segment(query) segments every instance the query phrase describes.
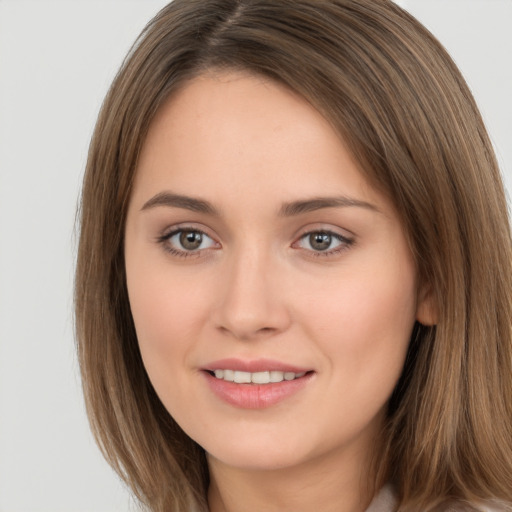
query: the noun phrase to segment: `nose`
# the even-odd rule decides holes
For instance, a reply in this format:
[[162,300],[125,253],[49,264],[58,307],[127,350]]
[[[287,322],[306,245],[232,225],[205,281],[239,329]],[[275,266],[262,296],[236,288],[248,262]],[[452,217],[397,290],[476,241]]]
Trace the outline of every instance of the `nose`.
[[287,294],[284,288],[277,258],[268,253],[248,250],[233,256],[225,263],[226,267],[219,280],[220,286],[219,301],[214,314],[214,320],[219,330],[239,340],[250,340],[269,337],[284,331],[289,327],[291,320],[289,308],[285,298]]

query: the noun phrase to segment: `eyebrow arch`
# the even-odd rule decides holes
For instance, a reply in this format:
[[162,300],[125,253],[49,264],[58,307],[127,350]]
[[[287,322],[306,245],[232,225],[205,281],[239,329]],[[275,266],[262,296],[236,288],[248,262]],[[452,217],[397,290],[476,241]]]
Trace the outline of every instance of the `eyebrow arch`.
[[299,200],[284,204],[281,208],[279,214],[280,216],[287,217],[294,216],[326,208],[353,207],[358,207],[368,209],[380,213],[380,210],[374,205],[370,203],[345,196],[336,196],[334,197],[318,197],[305,200]]
[[[381,212],[376,206],[370,203],[345,196],[336,196],[332,197],[319,197],[308,199],[295,201],[283,204],[279,211],[279,216],[284,217],[290,217],[326,208],[353,207],[358,207],[367,209],[377,212]],[[180,208],[196,212],[215,216],[219,216],[219,212],[212,204],[205,200],[166,191],[157,194],[151,198],[142,206],[141,211],[148,210],[157,207],[169,207]]]
[[157,194],[144,203],[141,209],[142,211],[161,206],[180,208],[196,212],[217,216],[219,215],[215,207],[207,201],[200,199],[164,191]]

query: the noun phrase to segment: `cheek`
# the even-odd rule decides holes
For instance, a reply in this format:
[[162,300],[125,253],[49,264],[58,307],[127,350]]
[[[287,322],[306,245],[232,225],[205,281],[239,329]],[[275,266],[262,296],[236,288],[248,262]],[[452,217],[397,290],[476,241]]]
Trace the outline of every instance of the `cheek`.
[[368,396],[379,392],[379,386],[391,392],[401,372],[415,320],[415,281],[413,268],[402,267],[401,271],[391,268],[387,271],[373,271],[369,270],[354,277],[346,276],[343,280],[343,286],[331,286],[323,290],[322,299],[306,305],[305,309],[311,320],[311,336],[315,336],[330,360],[332,369],[341,368],[340,377],[351,382],[355,389],[360,386],[368,391]]
[[207,311],[208,307],[204,300],[204,290],[190,285],[191,281],[169,272],[168,266],[138,264],[134,261],[127,263],[127,280],[130,304],[143,361],[149,376],[155,388],[159,390],[161,383],[178,373],[170,370],[184,368],[189,354],[198,338],[198,332],[203,324],[202,320],[208,315]]

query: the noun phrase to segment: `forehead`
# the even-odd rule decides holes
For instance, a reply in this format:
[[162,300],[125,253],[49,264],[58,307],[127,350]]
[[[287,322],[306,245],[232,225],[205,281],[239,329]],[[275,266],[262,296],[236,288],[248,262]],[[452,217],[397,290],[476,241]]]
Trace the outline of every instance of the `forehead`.
[[169,98],[154,118],[140,156],[135,183],[135,195],[149,196],[171,187],[173,192],[187,194],[193,190],[196,195],[222,194],[222,197],[244,197],[248,200],[259,195],[282,201],[293,200],[298,196],[345,194],[359,194],[364,200],[375,193],[359,169],[358,165],[328,121],[303,98],[286,87],[269,79],[240,72],[216,73],[210,72],[188,82]]

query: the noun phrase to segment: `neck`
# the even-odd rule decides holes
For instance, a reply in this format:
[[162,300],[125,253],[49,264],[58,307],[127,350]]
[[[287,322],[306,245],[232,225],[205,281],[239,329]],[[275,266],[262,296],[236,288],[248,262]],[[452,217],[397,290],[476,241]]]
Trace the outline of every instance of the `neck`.
[[310,512],[314,510],[325,512],[362,512],[366,510],[373,497],[375,490],[368,482],[373,482],[369,469],[371,465],[370,457],[361,457],[360,453],[346,454],[342,457],[334,452],[318,460],[312,460],[292,468],[266,469],[236,468],[226,465],[209,455],[208,460],[210,475],[210,485],[208,497],[210,512],[254,512],[264,510],[268,512],[281,512],[286,509],[296,512]]

